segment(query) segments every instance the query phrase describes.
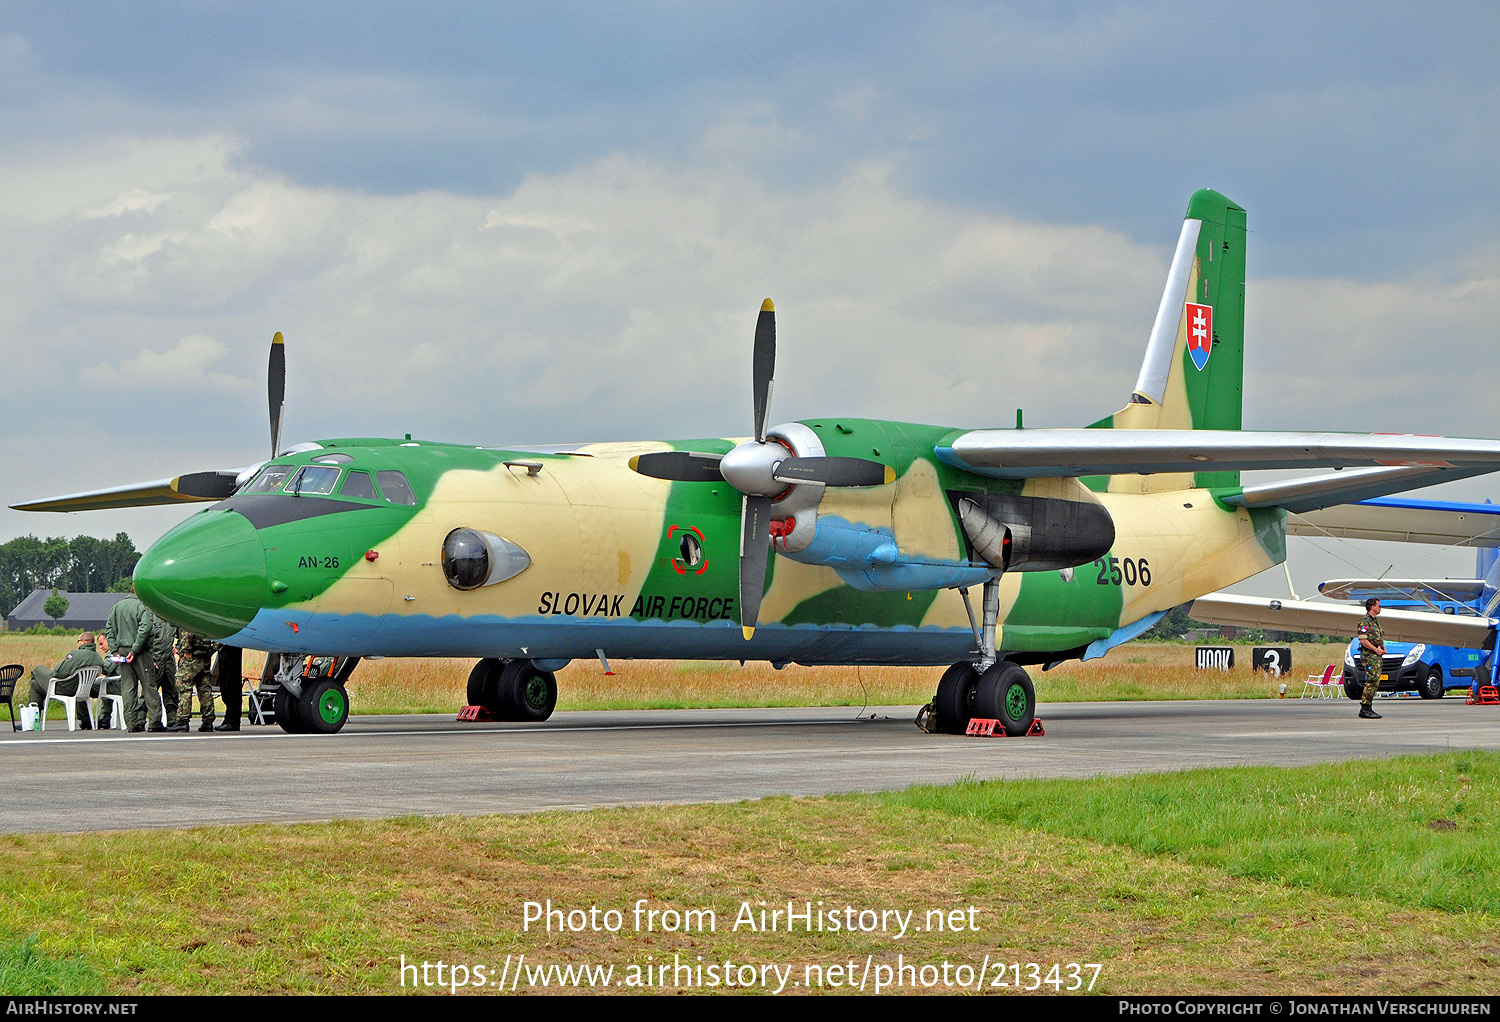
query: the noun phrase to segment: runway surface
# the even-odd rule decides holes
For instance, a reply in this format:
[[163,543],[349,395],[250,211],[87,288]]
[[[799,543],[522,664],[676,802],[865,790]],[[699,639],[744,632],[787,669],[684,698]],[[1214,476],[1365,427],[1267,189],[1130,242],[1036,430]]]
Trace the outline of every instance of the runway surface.
[[334,736],[287,735],[278,728],[246,726],[239,734],[129,735],[114,731],[68,733],[58,721],[45,733],[0,732],[0,756],[11,788],[0,832],[80,831],[423,814],[482,814],[623,805],[732,801],[771,795],[886,790],[963,778],[1076,777],[1242,764],[1296,765],[1464,749],[1500,749],[1500,707],[1470,707],[1452,696],[1439,701],[1379,700],[1380,722],[1356,719],[1357,705],[1344,699],[1042,704],[1037,712],[1048,732],[1042,738],[988,739],[925,735],[912,725],[915,707],[881,707],[859,719],[853,708],[656,711],[562,712],[543,725],[462,724],[445,715],[355,717]]

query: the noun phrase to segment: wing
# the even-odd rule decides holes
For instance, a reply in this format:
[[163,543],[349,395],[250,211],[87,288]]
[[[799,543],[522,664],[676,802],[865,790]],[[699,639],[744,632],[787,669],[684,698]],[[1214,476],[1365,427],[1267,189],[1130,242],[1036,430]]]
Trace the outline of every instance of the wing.
[[1361,601],[1373,597],[1383,601],[1406,600],[1428,603],[1439,601],[1467,603],[1483,596],[1485,584],[1482,579],[1387,579],[1342,579],[1325,581],[1319,584],[1319,593],[1332,599]]
[[[1351,636],[1365,612],[1362,607],[1342,604],[1287,600],[1280,600],[1216,593],[1196,599],[1188,610],[1191,617],[1208,623],[1241,627],[1252,627]],[[1481,648],[1491,640],[1500,621],[1494,619],[1410,611],[1384,610],[1379,618],[1385,639],[1406,642],[1419,642],[1463,648]]]
[[955,435],[947,445],[936,447],[936,454],[947,463],[977,474],[1002,479],[1127,474],[1313,468],[1367,468],[1386,471],[1386,477],[1366,476],[1363,481],[1384,492],[1411,488],[1413,477],[1451,478],[1447,472],[1474,474],[1500,470],[1500,442],[1491,440],[1399,435],[1298,432],[1253,432],[1212,430],[1044,429],[979,429]]
[[230,495],[242,470],[217,470],[192,473],[170,478],[104,489],[75,493],[12,506],[14,510],[31,511],[66,512],[221,500]]
[[1288,520],[1287,533],[1292,535],[1487,547],[1500,547],[1500,505],[1395,499],[1365,501],[1292,515]]

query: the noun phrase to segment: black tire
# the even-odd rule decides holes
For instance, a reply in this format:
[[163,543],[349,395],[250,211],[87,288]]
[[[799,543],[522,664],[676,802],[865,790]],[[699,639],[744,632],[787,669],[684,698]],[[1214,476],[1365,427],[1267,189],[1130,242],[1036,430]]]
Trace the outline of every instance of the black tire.
[[1008,736],[1024,736],[1030,728],[1035,716],[1035,697],[1034,688],[1027,672],[1020,666],[1008,661],[999,661],[979,678],[974,701],[974,717],[1000,719]]
[[305,730],[310,733],[325,734],[337,733],[347,721],[349,714],[349,702],[347,690],[340,684],[328,678],[324,678],[304,684],[299,702],[301,719]]
[[273,696],[273,710],[276,722],[285,732],[295,734],[304,733],[306,728],[302,720],[300,701],[285,689],[278,689]]
[[1361,701],[1364,684],[1358,671],[1351,672],[1346,671],[1343,680],[1343,689],[1347,698],[1353,701]]
[[937,731],[947,734],[964,734],[970,719],[974,716],[974,701],[978,678],[973,663],[963,662],[949,666],[940,679],[934,701]]
[[507,663],[498,678],[499,695],[502,702],[508,703],[508,720],[538,722],[547,720],[555,708],[557,697],[557,686],[554,674],[538,669],[529,659]]
[[1433,666],[1418,687],[1419,696],[1424,699],[1435,699],[1442,698],[1445,693],[1445,689],[1441,667]]
[[[491,676],[498,673],[502,665],[500,660],[493,658],[486,658],[478,661],[470,673],[467,684],[467,699],[468,705],[482,706],[490,710],[493,716],[494,709],[489,702],[493,695],[494,683],[489,680]],[[487,681],[491,692],[485,692]]]

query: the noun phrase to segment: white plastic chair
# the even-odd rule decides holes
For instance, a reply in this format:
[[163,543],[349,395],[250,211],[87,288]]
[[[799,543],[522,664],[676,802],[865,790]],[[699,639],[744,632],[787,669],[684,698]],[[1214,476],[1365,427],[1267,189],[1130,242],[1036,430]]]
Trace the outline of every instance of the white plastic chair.
[[58,679],[54,677],[49,682],[45,698],[41,706],[41,730],[45,731],[45,722],[47,709],[52,701],[59,701],[64,707],[69,732],[77,729],[76,712],[77,703],[81,699],[92,726],[96,717],[93,704],[92,689],[100,674],[100,668],[96,667],[80,668],[70,680],[76,680],[77,686],[76,694],[57,694]]
[[[112,675],[101,678],[99,696],[100,712],[96,717],[96,721],[102,721],[108,710],[112,728],[124,730],[128,728],[124,718],[124,700],[122,694],[110,694],[107,690],[107,686],[110,680],[117,680],[119,675]],[[115,704],[112,708],[108,706],[109,702]],[[105,725],[97,725],[103,729]]]

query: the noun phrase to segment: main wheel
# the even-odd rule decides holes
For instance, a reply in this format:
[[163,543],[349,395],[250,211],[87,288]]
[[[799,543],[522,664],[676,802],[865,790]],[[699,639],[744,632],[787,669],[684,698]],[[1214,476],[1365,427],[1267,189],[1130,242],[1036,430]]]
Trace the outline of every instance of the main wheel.
[[485,658],[478,661],[472,670],[467,683],[467,695],[468,705],[482,706],[494,713],[496,708],[492,703],[495,692],[495,684],[492,678],[498,674],[503,665],[502,661],[495,658]]
[[537,722],[548,720],[555,707],[557,698],[557,686],[554,674],[538,669],[529,659],[507,663],[499,678],[500,700],[509,704],[509,715],[504,719]]
[[287,733],[304,733],[307,729],[303,721],[300,701],[285,689],[278,689],[273,696],[273,710],[277,724]]
[[1425,699],[1435,699],[1444,697],[1445,689],[1441,668],[1434,665],[1426,677],[1418,686],[1419,695]]
[[1035,715],[1035,697],[1033,685],[1026,671],[1017,664],[1007,661],[999,661],[979,678],[974,701],[974,717],[999,719],[1002,723],[1008,736],[1023,736],[1030,728]]
[[978,675],[972,663],[963,662],[949,666],[940,679],[934,701],[934,707],[938,731],[947,734],[963,734],[974,714],[974,704]]
[[305,684],[299,701],[302,721],[307,731],[320,734],[332,734],[341,730],[349,716],[349,701],[347,691],[343,686],[325,677]]

